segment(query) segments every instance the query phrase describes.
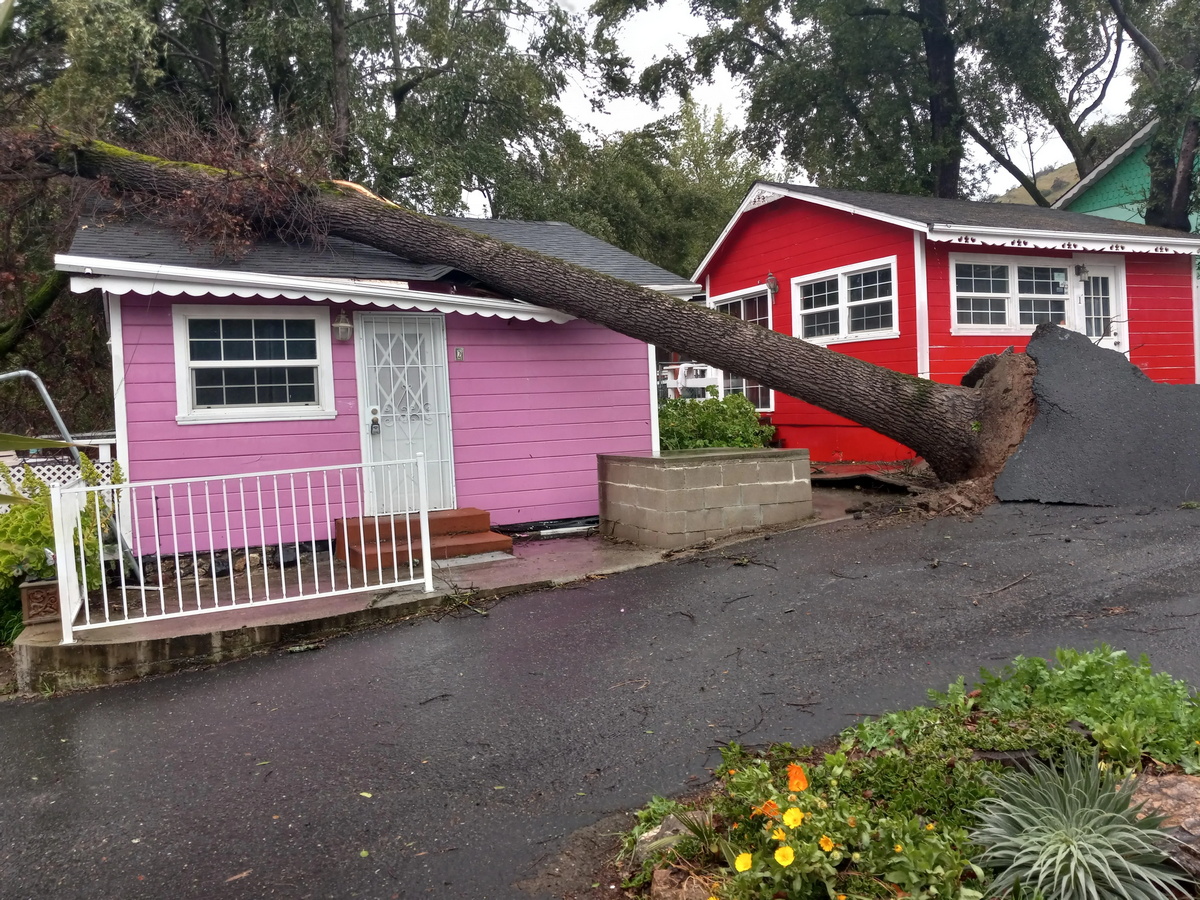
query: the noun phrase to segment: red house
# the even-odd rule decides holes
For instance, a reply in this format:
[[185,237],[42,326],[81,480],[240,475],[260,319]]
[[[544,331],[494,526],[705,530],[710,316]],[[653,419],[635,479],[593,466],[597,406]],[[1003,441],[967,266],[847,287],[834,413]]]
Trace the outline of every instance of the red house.
[[[710,307],[893,369],[939,381],[957,383],[979,356],[1013,347],[1020,352],[1036,325],[1052,320],[1125,354],[1154,381],[1197,383],[1199,301],[1192,281],[1193,254],[1200,254],[1200,236],[1053,209],[862,192],[760,182],[755,185],[691,279],[704,285]],[[914,452],[864,427],[728,373],[720,390],[746,393],[776,428],[784,447],[809,447],[814,462],[893,462],[911,458]]]

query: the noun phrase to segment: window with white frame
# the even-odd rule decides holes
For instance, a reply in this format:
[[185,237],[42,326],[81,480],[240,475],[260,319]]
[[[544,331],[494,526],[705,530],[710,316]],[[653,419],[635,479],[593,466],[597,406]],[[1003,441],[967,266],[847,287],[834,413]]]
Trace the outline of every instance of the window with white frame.
[[334,415],[328,310],[317,308],[307,309],[217,306],[173,306],[178,411],[177,422],[248,421],[272,419],[329,418]]
[[1047,322],[1066,324],[1068,316],[1069,273],[1066,261],[1024,258],[954,257],[951,261],[955,329],[984,331],[997,330],[1030,331],[1038,325]]
[[[711,305],[715,310],[766,328],[770,328],[770,300],[766,291],[743,296],[714,299]],[[746,396],[754,405],[757,410],[768,411],[773,408],[772,392],[766,387],[751,379],[725,372],[722,376],[722,396],[731,393],[740,393]]]
[[793,332],[806,340],[822,342],[850,339],[873,339],[898,335],[896,304],[896,258],[892,257],[793,278]]

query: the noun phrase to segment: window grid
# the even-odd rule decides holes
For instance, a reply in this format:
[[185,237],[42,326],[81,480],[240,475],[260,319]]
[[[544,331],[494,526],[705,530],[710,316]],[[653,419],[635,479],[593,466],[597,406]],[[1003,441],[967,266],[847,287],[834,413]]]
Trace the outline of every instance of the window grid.
[[[186,320],[193,409],[275,406],[313,406],[317,404],[318,361],[315,320],[303,318],[194,318]],[[281,362],[305,363],[309,365],[280,366]]]
[[800,336],[804,339],[850,337],[891,330],[895,327],[895,300],[893,264],[845,272],[799,285],[800,305]]
[[[768,328],[770,324],[768,295],[764,293],[714,303],[714,309],[739,319]],[[769,410],[773,407],[771,390],[753,380],[723,371],[722,376],[722,394],[739,393],[745,395],[758,410]]]
[[1066,266],[1042,265],[1023,265],[1016,261],[1002,264],[991,263],[955,262],[954,269],[956,323],[960,325],[1006,327],[1014,322],[1021,326],[1035,326],[1044,322],[1066,324],[1067,300],[1069,289],[1068,270]]

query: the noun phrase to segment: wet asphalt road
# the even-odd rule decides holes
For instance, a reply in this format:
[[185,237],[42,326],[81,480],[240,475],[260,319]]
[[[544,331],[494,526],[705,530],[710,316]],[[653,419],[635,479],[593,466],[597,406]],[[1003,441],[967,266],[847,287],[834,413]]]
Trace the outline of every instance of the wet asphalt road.
[[856,716],[912,704],[957,676],[1000,665],[1016,654],[1049,654],[1058,644],[1089,648],[1101,640],[1150,657],[1156,666],[1200,684],[1200,510],[1128,511],[1018,505],[993,508],[975,522],[937,521],[879,529],[839,524],[746,542],[700,557],[504,601],[487,615],[429,620],[336,640],[321,651],[267,656],[223,667],[62,698],[0,704],[0,898],[20,899],[520,897],[514,882],[532,874],[576,829],[660,793],[683,791],[715,761],[714,744],[725,740],[814,742],[853,723]]

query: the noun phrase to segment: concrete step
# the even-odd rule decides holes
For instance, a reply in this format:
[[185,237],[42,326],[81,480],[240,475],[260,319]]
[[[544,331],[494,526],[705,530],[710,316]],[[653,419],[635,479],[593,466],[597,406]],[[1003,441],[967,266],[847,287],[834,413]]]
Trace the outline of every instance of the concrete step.
[[[371,540],[362,545],[356,537],[347,543],[338,542],[336,556],[352,567],[364,571],[374,571],[396,567],[407,567],[409,560],[409,550],[407,541]],[[512,552],[512,541],[510,537],[487,530],[466,534],[448,534],[430,535],[430,558],[435,560],[453,558],[491,552]],[[417,537],[412,543],[412,557],[421,560],[423,546]]]
[[[382,540],[394,539],[406,543],[410,526],[415,538],[419,538],[419,519],[414,513],[407,517],[400,515],[393,517],[384,515],[335,520],[334,534],[340,537],[344,532],[352,543],[374,544],[377,532]],[[457,509],[431,511],[429,515],[429,528],[431,537],[438,535],[465,534],[490,531],[490,512],[476,508],[461,508]]]

